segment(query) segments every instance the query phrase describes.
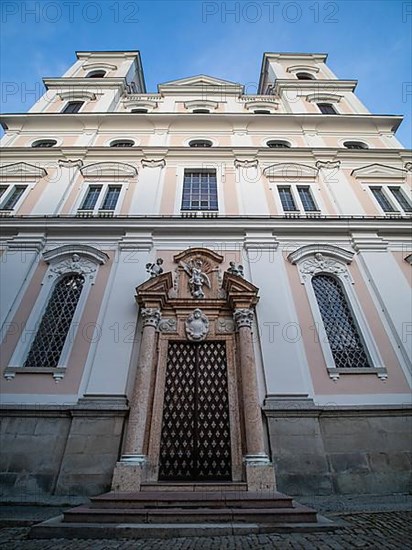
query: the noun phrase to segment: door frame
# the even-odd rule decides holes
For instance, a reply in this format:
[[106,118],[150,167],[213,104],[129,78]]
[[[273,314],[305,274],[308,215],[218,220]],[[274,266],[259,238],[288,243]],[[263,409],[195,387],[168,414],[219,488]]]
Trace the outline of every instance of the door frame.
[[[183,341],[181,335],[159,334],[158,353],[158,358],[154,386],[154,393],[148,444],[147,482],[158,482],[161,438],[166,374],[168,355],[168,345],[170,341]],[[240,420],[239,399],[238,392],[239,382],[237,378],[236,359],[236,340],[234,334],[214,335],[203,342],[222,341],[226,344],[227,380],[229,413],[231,448],[232,482],[242,481],[243,473]],[[191,483],[183,481],[181,483]]]

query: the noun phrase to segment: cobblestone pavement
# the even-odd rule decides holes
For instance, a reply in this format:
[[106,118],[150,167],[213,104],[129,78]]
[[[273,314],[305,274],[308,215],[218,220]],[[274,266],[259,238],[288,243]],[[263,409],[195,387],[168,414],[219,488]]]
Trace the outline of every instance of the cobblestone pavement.
[[190,538],[135,540],[87,540],[73,539],[30,540],[26,537],[30,528],[26,527],[13,528],[9,527],[0,530],[0,547],[4,550],[107,550],[113,549],[124,550],[215,550],[244,550],[257,549],[261,550],[278,549],[321,550],[337,550],[359,548],[367,548],[375,550],[409,549],[412,538],[411,525],[412,513],[405,511],[392,512],[340,514],[332,515],[337,519],[342,519],[349,524],[335,532],[325,533],[304,533]]

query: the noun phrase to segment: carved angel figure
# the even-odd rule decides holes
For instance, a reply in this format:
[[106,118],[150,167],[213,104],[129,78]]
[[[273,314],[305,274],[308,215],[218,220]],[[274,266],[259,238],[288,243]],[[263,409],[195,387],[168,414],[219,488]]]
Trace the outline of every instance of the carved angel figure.
[[240,263],[237,267],[235,263],[236,262],[230,261],[229,263],[229,267],[227,270],[227,272],[231,274],[236,275],[243,277],[244,275],[244,269],[242,265]]
[[202,269],[203,264],[201,260],[198,259],[193,261],[188,264],[182,261],[180,263],[181,266],[190,278],[189,279],[189,285],[190,291],[193,297],[197,299],[201,299],[205,297],[202,286],[204,285],[209,288],[211,288],[210,280],[206,273],[203,272]]
[[146,271],[149,273],[151,278],[157,277],[163,273],[163,268],[161,267],[163,263],[163,259],[162,258],[158,258],[155,263],[147,263],[146,266]]

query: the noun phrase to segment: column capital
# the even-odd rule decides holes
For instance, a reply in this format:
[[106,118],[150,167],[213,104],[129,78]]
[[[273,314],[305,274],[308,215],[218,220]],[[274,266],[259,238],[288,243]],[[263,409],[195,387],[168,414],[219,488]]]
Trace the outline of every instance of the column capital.
[[253,323],[254,317],[254,313],[252,309],[248,308],[242,309],[236,309],[234,312],[233,317],[236,324],[237,329],[244,327],[251,328]]
[[143,320],[143,327],[150,326],[157,328],[159,322],[161,317],[161,313],[160,309],[152,308],[143,308],[140,313]]

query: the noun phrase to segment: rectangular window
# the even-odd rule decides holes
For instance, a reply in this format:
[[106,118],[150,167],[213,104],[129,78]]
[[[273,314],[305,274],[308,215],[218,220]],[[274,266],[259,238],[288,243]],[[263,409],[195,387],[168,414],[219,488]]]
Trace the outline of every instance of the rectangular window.
[[298,186],[297,188],[301,202],[305,211],[316,211],[318,210],[315,203],[313,198],[309,187],[307,186]]
[[78,113],[83,105],[84,105],[84,102],[80,101],[71,101],[66,104],[66,105],[62,111],[62,113],[67,114],[71,114]]
[[121,188],[120,186],[109,186],[102,205],[100,209],[103,210],[115,210],[118,199],[120,194]]
[[7,186],[0,186],[0,198],[2,197],[7,189]]
[[1,210],[13,210],[19,200],[23,194],[27,187],[28,186],[15,186],[13,190],[9,195],[6,200],[1,206]]
[[90,186],[82,204],[81,209],[82,210],[93,210],[95,207],[102,188],[102,186],[98,185],[94,185]]
[[218,210],[217,185],[216,170],[205,171],[197,170],[198,171],[185,170],[183,187],[182,210]]
[[318,103],[317,105],[322,114],[337,114],[337,112],[333,105],[328,103]]
[[370,187],[371,191],[378,203],[384,211],[385,212],[396,212],[395,208],[392,205],[387,198],[382,188],[380,187]]
[[412,206],[408,199],[404,194],[400,187],[389,187],[390,190],[393,195],[401,207],[405,212],[412,212]]
[[297,208],[295,202],[293,198],[292,192],[290,187],[282,186],[283,187],[278,187],[278,191],[284,211],[297,211]]

